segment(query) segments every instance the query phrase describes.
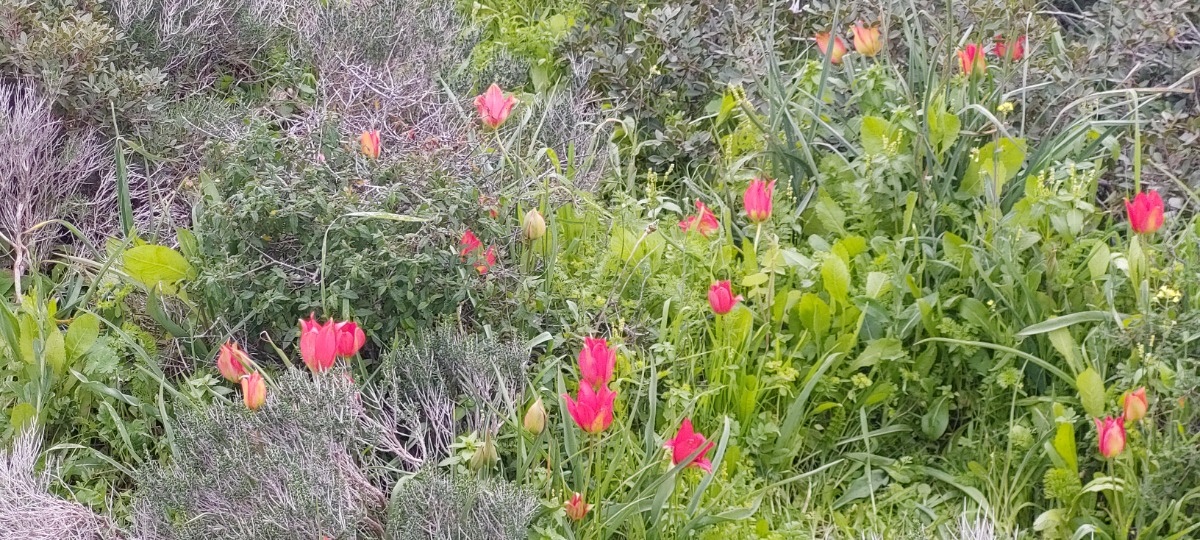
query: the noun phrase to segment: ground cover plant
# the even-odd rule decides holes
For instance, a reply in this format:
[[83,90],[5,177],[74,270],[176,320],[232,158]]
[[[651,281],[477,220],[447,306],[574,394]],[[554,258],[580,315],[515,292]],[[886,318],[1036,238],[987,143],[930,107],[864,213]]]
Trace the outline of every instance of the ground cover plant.
[[841,538],[1182,539],[1200,536],[1200,310],[1200,197],[1200,6],[1173,0],[1134,3],[1006,0],[870,2],[541,0],[293,2],[0,0],[0,466],[0,538],[158,539],[780,539]]

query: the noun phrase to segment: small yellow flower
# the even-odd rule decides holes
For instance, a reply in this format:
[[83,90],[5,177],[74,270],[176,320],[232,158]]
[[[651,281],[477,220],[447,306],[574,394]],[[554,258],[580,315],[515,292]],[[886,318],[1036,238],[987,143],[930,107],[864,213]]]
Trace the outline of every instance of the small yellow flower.
[[1014,109],[1014,104],[1010,101],[1005,101],[997,107],[997,111],[1004,114],[1011,113]]

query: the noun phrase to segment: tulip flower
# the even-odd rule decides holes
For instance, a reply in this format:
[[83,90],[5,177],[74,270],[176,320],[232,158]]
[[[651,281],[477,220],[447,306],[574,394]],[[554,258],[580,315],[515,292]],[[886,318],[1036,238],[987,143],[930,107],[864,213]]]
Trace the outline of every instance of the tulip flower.
[[958,51],[958,59],[963,73],[971,76],[982,75],[986,73],[987,65],[983,48],[976,44],[972,43],[966,45],[964,50]]
[[372,159],[377,159],[380,154],[380,132],[377,130],[363,131],[360,137],[361,150],[364,155]]
[[537,209],[532,209],[523,217],[522,230],[523,234],[526,239],[532,241],[540,238],[546,233],[546,224],[544,219]]
[[1137,194],[1132,203],[1126,198],[1125,203],[1131,227],[1137,234],[1151,234],[1160,229],[1164,222],[1164,207],[1163,202],[1157,191],[1151,191]]
[[1023,58],[1025,54],[1026,36],[1021,36],[1010,45],[1006,42],[1002,36],[998,35],[995,38],[994,51],[997,57],[1004,58],[1011,52],[1011,59],[1015,61]]
[[473,250],[480,248],[482,244],[472,231],[466,229],[460,241],[460,256],[464,257]]
[[344,357],[354,356],[365,345],[366,339],[365,332],[355,323],[350,321],[346,321],[335,324],[338,333],[337,344],[337,355]]
[[525,430],[535,436],[539,434],[544,430],[548,417],[544,404],[540,396],[536,401],[530,406],[525,415],[523,421],[523,426]]
[[743,299],[742,295],[733,296],[730,282],[728,280],[716,282],[712,284],[708,292],[708,297],[710,306],[715,314],[722,315],[729,313],[737,303]]
[[582,383],[598,389],[608,384],[613,378],[615,366],[615,352],[609,348],[605,339],[586,337],[583,349],[579,352],[578,357]]
[[575,521],[581,521],[586,516],[591,506],[585,502],[581,494],[576,492],[568,502],[564,506],[568,517]]
[[485,93],[476,97],[474,102],[483,123],[494,130],[504,123],[518,100],[512,96],[505,96],[501,88],[496,84],[492,84]]
[[1148,409],[1148,405],[1145,387],[1141,387],[1133,391],[1124,393],[1123,399],[1123,408],[1124,412],[1123,416],[1127,421],[1134,422],[1139,421],[1145,417]]
[[246,366],[251,362],[247,354],[241,350],[237,343],[230,341],[220,346],[220,353],[217,360],[217,366],[219,371],[224,378],[230,382],[238,382],[242,376],[247,374]]
[[695,466],[707,472],[712,473],[711,463],[704,455],[714,446],[713,442],[709,441],[701,434],[695,432],[689,418],[685,418],[682,422],[681,426],[674,439],[668,441],[663,447],[672,450],[672,466],[678,465],[699,449],[699,453],[687,466]]
[[854,36],[854,46],[857,52],[868,57],[873,57],[881,51],[883,46],[880,36],[880,29],[876,26],[868,27],[864,27],[860,20],[852,29]]
[[336,323],[330,319],[324,325],[317,322],[314,315],[310,315],[310,321],[300,320],[301,330],[300,343],[301,355],[307,367],[315,373],[321,373],[331,368],[337,359],[339,347],[339,333]]
[[1098,418],[1093,418],[1098,431],[1098,444],[1100,453],[1106,458],[1110,459],[1120,454],[1124,449],[1126,441],[1126,434],[1124,426],[1124,416],[1116,418],[1106,417],[1103,421]]
[[254,373],[244,376],[240,380],[243,397],[246,407],[253,411],[258,409],[265,403],[266,395],[266,387],[265,382],[260,373],[254,371]]
[[750,221],[758,223],[769,219],[772,211],[772,196],[776,181],[774,180],[767,181],[760,179],[753,179],[747,188],[744,193],[743,201],[745,210]]
[[719,223],[712,212],[700,201],[696,201],[695,204],[698,211],[697,215],[689,216],[679,223],[680,228],[686,232],[697,231],[705,238],[719,229]]
[[833,39],[832,53],[828,52],[831,36],[829,32],[817,33],[815,39],[819,50],[823,56],[829,55],[831,64],[839,64],[847,49],[845,44],[841,37],[835,36],[831,39]]
[[610,390],[606,387],[602,387],[598,390],[585,383],[580,385],[577,400],[572,400],[568,394],[561,394],[566,401],[567,410],[573,419],[583,431],[593,434],[600,433],[609,427],[613,420],[613,409],[616,392]]

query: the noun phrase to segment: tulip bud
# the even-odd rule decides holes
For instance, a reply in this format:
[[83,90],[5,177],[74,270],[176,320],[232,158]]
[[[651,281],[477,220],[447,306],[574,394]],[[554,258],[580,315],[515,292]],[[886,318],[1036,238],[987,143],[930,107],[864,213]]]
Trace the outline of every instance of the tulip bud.
[[252,411],[259,409],[265,403],[266,395],[266,389],[265,382],[260,373],[256,372],[246,376],[241,379],[241,386],[245,405]]
[[1126,392],[1123,398],[1123,406],[1125,420],[1131,422],[1137,422],[1145,417],[1148,409],[1148,405],[1145,387],[1142,387],[1130,392]]
[[490,467],[499,460],[497,450],[494,442],[490,434],[485,437],[484,444],[476,450],[469,463],[471,470],[481,470]]
[[522,226],[523,234],[526,239],[532,241],[540,238],[546,233],[546,224],[544,219],[537,209],[532,209],[524,215]]
[[538,435],[544,430],[547,419],[547,414],[541,397],[539,397],[528,409],[524,417],[523,426],[525,430],[533,435]]
[[568,502],[564,506],[568,517],[575,521],[582,521],[590,509],[590,506],[583,499],[581,494],[576,492]]

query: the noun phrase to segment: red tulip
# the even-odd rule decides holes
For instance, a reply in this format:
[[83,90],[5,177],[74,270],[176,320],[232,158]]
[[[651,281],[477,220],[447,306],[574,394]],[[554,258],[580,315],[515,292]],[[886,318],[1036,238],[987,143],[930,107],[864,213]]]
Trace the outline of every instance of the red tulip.
[[711,309],[718,315],[723,315],[729,313],[737,303],[743,299],[742,295],[733,296],[730,282],[726,280],[717,282],[712,284],[708,292],[708,297]]
[[262,406],[265,402],[266,396],[266,389],[265,382],[260,373],[256,372],[245,376],[240,381],[245,405],[251,410],[256,410]]
[[964,50],[958,51],[958,59],[963,73],[973,76],[986,74],[987,66],[983,48],[976,44],[972,43],[966,45]]
[[365,333],[356,323],[349,321],[345,321],[336,324],[335,326],[338,332],[337,347],[337,355],[344,357],[354,356],[365,345],[366,339]]
[[1098,418],[1093,418],[1098,431],[1098,444],[1100,453],[1106,458],[1110,459],[1120,454],[1124,449],[1126,441],[1126,434],[1124,426],[1124,416],[1116,418],[1107,417],[1102,421]]
[[464,257],[472,251],[481,247],[482,245],[481,241],[476,237],[472,231],[466,229],[460,241],[460,256]]
[[379,157],[380,153],[380,132],[377,130],[363,131],[360,137],[361,150],[368,158],[375,159]]
[[685,232],[697,231],[705,238],[719,229],[719,223],[712,212],[700,201],[696,201],[695,204],[698,211],[697,215],[689,216],[680,222],[679,225]]
[[743,201],[745,210],[750,221],[757,223],[769,219],[772,211],[772,196],[776,181],[774,180],[767,181],[760,179],[753,179],[747,188],[744,193]]
[[568,412],[581,429],[588,433],[596,434],[603,431],[611,425],[613,418],[613,410],[616,393],[603,386],[598,391],[590,385],[585,383],[580,385],[577,400],[572,400],[568,394],[563,394]]
[[868,57],[873,57],[881,51],[883,47],[880,37],[880,29],[876,26],[868,27],[864,27],[860,20],[852,29],[854,36],[854,46],[857,52]]
[[492,266],[494,266],[496,262],[496,258],[494,250],[494,246],[489,246],[486,251],[483,260],[477,262],[475,265],[476,270],[482,275],[486,274]]
[[[1025,56],[1026,36],[1021,36],[1013,43],[1011,47],[1012,60],[1020,60]],[[1002,36],[998,35],[995,38],[994,51],[997,57],[1006,58],[1010,50],[1009,44],[1007,44]]]
[[568,517],[575,521],[582,521],[591,507],[583,499],[582,495],[576,491],[568,502],[564,506]]
[[1146,387],[1141,387],[1133,391],[1125,393],[1123,397],[1123,408],[1124,412],[1123,416],[1127,421],[1136,422],[1144,418],[1148,410],[1148,404],[1146,396]]
[[682,422],[680,429],[674,439],[667,441],[664,447],[672,450],[672,466],[677,465],[685,460],[694,452],[699,451],[698,455],[686,466],[695,466],[711,474],[712,469],[711,463],[704,455],[714,446],[713,442],[709,441],[701,434],[694,432],[690,419],[685,418]]
[[492,84],[485,93],[476,97],[474,102],[483,123],[494,129],[504,123],[518,100],[512,96],[505,96],[501,88],[496,84]]
[[250,360],[247,354],[241,350],[237,343],[230,341],[220,346],[220,353],[217,360],[217,366],[219,371],[224,378],[230,382],[238,382],[242,376],[247,374],[247,370],[245,366],[249,364]]
[[1164,222],[1164,207],[1162,199],[1156,191],[1151,191],[1137,194],[1132,203],[1126,198],[1125,203],[1131,227],[1136,233],[1145,234],[1151,234],[1160,229]]
[[839,64],[842,58],[847,51],[845,43],[841,37],[833,37],[833,46],[831,55],[828,51],[830,39],[830,33],[826,32],[815,34],[815,40],[819,50],[823,56],[830,55],[830,62],[833,64]]
[[300,320],[301,330],[300,343],[301,355],[307,367],[315,373],[321,373],[331,368],[337,359],[339,340],[339,334],[335,321],[329,320],[324,324],[320,324],[315,320],[315,315],[311,315],[309,321]]
[[615,351],[610,350],[605,339],[586,337],[583,349],[579,352],[578,361],[583,384],[598,388],[604,387],[613,379],[615,365]]

